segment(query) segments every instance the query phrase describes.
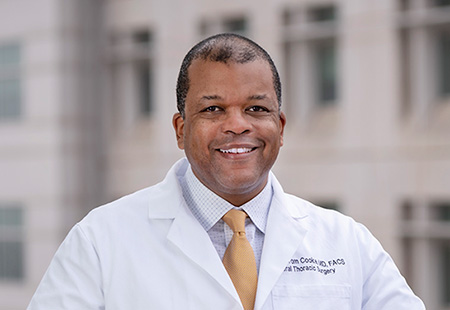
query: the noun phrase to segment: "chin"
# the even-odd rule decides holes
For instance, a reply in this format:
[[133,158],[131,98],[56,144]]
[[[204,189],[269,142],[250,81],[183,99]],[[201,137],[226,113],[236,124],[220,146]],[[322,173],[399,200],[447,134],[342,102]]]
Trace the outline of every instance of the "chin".
[[221,183],[224,188],[228,188],[228,192],[235,194],[242,194],[250,192],[258,189],[262,189],[265,183],[266,178],[255,178],[255,176],[247,177],[241,175],[239,176],[235,176],[228,178]]

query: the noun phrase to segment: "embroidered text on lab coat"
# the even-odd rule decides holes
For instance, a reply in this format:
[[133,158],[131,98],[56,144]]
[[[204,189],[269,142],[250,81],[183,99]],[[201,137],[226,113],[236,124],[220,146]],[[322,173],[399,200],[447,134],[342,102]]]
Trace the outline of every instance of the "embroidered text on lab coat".
[[319,259],[312,257],[301,257],[299,258],[292,258],[289,262],[287,266],[285,267],[284,272],[317,272],[326,275],[335,274],[339,268],[345,265],[345,260],[342,258],[338,258],[326,260]]

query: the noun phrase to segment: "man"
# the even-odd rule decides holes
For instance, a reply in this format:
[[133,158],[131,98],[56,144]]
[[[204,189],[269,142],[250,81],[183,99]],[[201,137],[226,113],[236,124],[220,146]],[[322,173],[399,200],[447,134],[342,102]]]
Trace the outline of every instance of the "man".
[[269,55],[255,43],[237,35],[223,34],[208,38],[192,48],[182,63],[177,86],[178,113],[172,118],[178,145],[187,156],[174,165],[163,182],[94,210],[73,228],[59,249],[29,306],[28,310],[53,309],[265,309],[394,309],[425,310],[424,305],[412,292],[388,255],[370,233],[363,226],[336,212],[319,208],[304,200],[284,193],[280,185],[270,170],[283,143],[283,130],[287,119],[280,109],[281,89],[278,73]]

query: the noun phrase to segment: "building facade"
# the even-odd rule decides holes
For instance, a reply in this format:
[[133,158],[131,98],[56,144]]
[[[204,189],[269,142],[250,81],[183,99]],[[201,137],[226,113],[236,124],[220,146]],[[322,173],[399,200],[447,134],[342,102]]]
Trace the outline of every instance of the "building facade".
[[279,69],[283,84],[283,109],[288,117],[284,144],[274,171],[286,190],[325,207],[338,209],[366,225],[390,253],[412,287],[431,310],[450,310],[450,0],[260,0],[238,1],[174,0],[168,1],[146,0],[0,0],[0,309],[11,310],[25,309],[57,248],[70,228],[94,207],[160,181],[174,161],[184,155],[177,147],[170,119],[176,111],[175,84],[182,57],[192,45],[206,36],[221,32],[234,32],[246,35],[262,45],[272,56]]

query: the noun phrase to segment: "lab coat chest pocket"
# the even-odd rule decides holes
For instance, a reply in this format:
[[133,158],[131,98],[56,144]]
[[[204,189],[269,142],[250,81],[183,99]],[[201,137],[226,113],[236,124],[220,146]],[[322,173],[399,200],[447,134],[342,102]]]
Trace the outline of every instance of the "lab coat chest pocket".
[[273,288],[273,309],[277,309],[290,310],[294,309],[309,310],[322,310],[337,309],[342,310],[351,309],[351,286],[344,284],[336,284],[332,285],[280,285]]

